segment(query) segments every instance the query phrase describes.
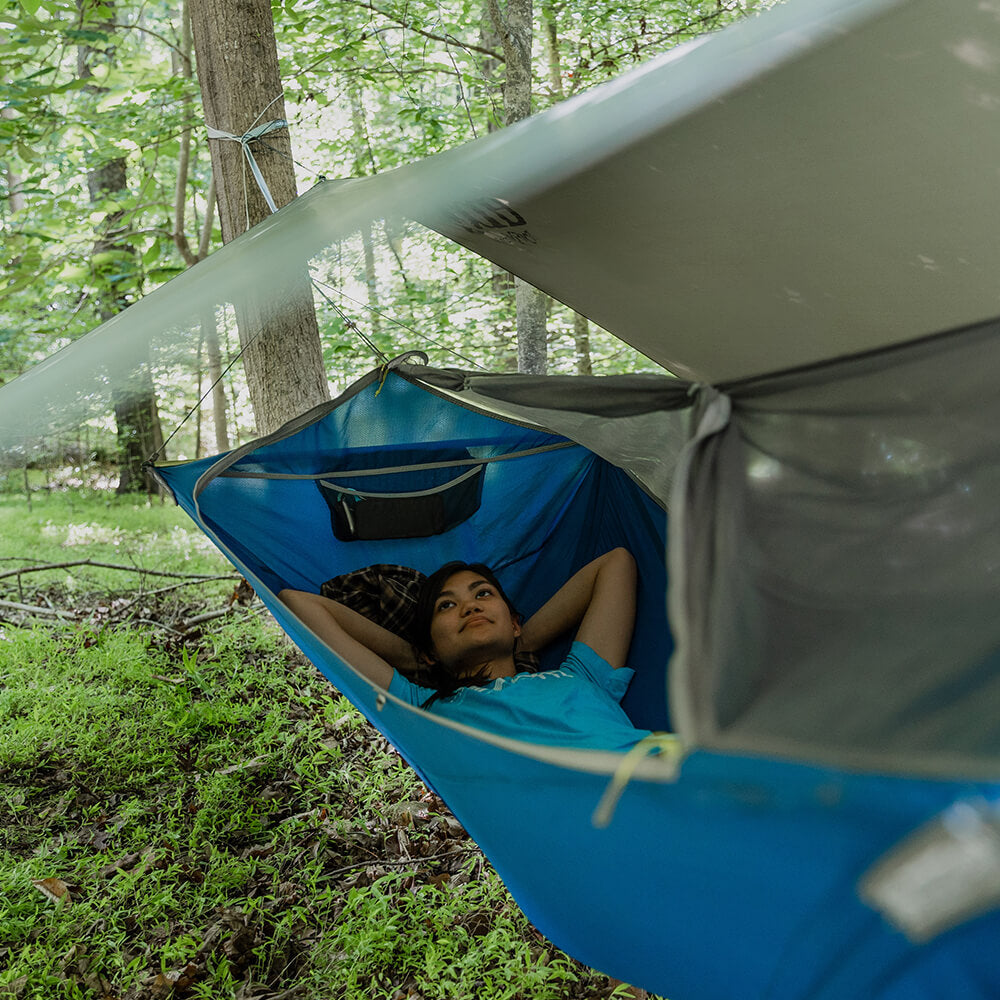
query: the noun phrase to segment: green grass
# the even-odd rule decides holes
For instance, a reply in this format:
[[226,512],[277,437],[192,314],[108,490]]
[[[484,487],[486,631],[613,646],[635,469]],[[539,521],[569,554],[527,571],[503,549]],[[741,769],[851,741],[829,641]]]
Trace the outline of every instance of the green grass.
[[[146,1000],[169,996],[219,1000],[433,998],[565,1000],[611,996],[610,982],[554,949],[532,929],[463,830],[385,741],[316,673],[266,616],[250,609],[185,639],[165,627],[83,614],[72,622],[0,623],[0,995],[27,1000]],[[51,493],[27,507],[23,496],[0,496],[1,566],[66,560],[66,552],[182,572],[216,572],[220,565],[172,507]],[[76,587],[32,573],[21,581],[25,603],[110,597],[128,574],[85,570]],[[16,581],[0,579],[0,599],[17,600]],[[44,894],[37,883],[69,891],[58,903]],[[208,608],[221,599],[197,588]],[[84,532],[91,537],[87,545],[66,545]]]

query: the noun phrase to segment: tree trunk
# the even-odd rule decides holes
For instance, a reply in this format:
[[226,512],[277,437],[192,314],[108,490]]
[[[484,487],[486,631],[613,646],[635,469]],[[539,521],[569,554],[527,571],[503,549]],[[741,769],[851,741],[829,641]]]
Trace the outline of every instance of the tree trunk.
[[[488,0],[489,13],[502,42],[506,68],[504,91],[505,124],[509,126],[529,115],[531,108],[531,86],[532,0],[508,0],[504,11],[500,11],[499,0]],[[518,363],[519,371],[534,374],[545,374],[547,367],[547,336],[546,319],[548,307],[547,296],[533,286],[519,278],[514,278],[517,316]]]
[[[213,178],[207,194],[204,224],[199,232],[197,202],[193,201],[195,248],[186,235],[186,213],[191,154],[191,129],[187,128],[181,133],[174,207],[173,240],[186,264],[191,267],[207,256],[210,243],[213,223],[216,185]],[[222,364],[215,310],[207,307],[200,318],[201,341],[204,345],[213,406],[213,421],[216,452],[229,451],[229,441],[225,387],[222,383]],[[181,33],[179,47],[172,52],[174,73],[188,80],[193,79],[193,45],[189,4],[188,0],[182,0],[180,8]],[[197,444],[199,457],[201,446],[202,406],[199,402]],[[190,112],[185,117],[189,119],[194,116],[190,111],[193,99],[187,92],[183,98],[183,106]],[[202,394],[200,386],[201,371],[199,367],[199,400]]]
[[546,52],[549,83],[553,97],[557,100],[563,99],[564,95],[562,80],[561,60],[558,42],[558,29],[555,9],[550,1],[543,4],[542,16],[545,32]]
[[[114,389],[113,406],[117,429],[119,472],[118,495],[143,492],[153,496],[160,493],[160,486],[143,468],[143,464],[155,453],[160,452],[164,443],[152,378],[148,368],[134,374],[127,385]],[[126,163],[124,159],[116,159],[87,174],[91,202],[100,202],[106,197],[126,190]],[[124,213],[116,210],[105,218],[103,234],[95,241],[93,253],[96,260],[109,251],[135,250],[124,240],[120,227]],[[99,310],[102,321],[106,321],[129,305],[127,297],[117,292],[113,280],[102,290]],[[111,265],[117,270],[122,270],[119,263]],[[97,279],[101,280],[99,266]]]
[[[199,82],[207,125],[240,136],[258,124],[285,117],[270,0],[195,0],[190,8]],[[282,302],[271,303],[275,288],[237,304],[237,316],[246,374],[258,433],[266,434],[301,412],[330,398],[309,278],[305,271],[299,281],[281,289]],[[269,215],[269,207],[248,171],[244,174],[242,146],[236,141],[210,140],[223,242],[227,243]],[[289,134],[284,128],[252,143],[252,151],[278,208],[297,197]]]
[[[495,84],[494,79],[501,64],[500,60],[488,56],[481,59],[479,67],[482,91],[490,106],[486,129],[491,134],[501,128],[502,114],[498,114],[494,94],[503,87]],[[489,264],[492,294],[502,302],[509,302],[514,289],[514,275],[491,260]],[[487,0],[486,7],[480,23],[479,43],[482,48],[495,51],[502,48],[502,41]],[[493,335],[502,354],[500,369],[514,371],[517,364],[515,347],[505,333],[496,328]]]
[[574,335],[576,359],[576,370],[578,375],[589,375],[593,374],[589,332],[589,321],[581,314],[574,312]]
[[518,372],[532,374],[545,374],[547,369],[547,329],[548,297],[530,284],[516,277],[515,282],[515,297],[517,312]]
[[203,393],[204,371],[202,363],[202,351],[204,344],[204,334],[199,339],[197,358],[197,378],[195,398],[195,461],[203,458],[202,436],[203,430],[203,410],[201,403]]
[[[25,205],[24,195],[20,190],[22,179],[8,164],[4,169],[7,192],[8,207],[11,215],[24,209]],[[17,118],[13,109],[6,107],[0,108],[0,117],[7,119]]]
[[[554,99],[560,101],[566,97],[562,79],[562,70],[556,9],[551,0],[545,0],[542,9],[542,17],[545,35],[547,70],[550,90]],[[589,333],[589,320],[579,313],[573,312],[576,371],[578,375],[592,375],[592,360]]]
[[[501,61],[491,56],[484,56],[479,60],[480,90],[491,108],[487,118],[487,133],[494,133],[502,124],[502,115],[499,111],[495,98],[496,92],[502,88],[494,82]],[[484,11],[480,22],[479,43],[482,48],[494,51],[502,49],[502,41],[499,30],[494,20],[494,14],[491,8],[490,0],[486,0]]]
[[[117,427],[120,473],[117,494],[145,492],[151,495],[159,494],[159,486],[142,468],[144,462],[162,447],[163,439],[152,379],[148,369],[134,375],[127,386],[115,388],[112,401]],[[122,263],[122,252],[134,256],[135,252],[128,239],[124,210],[116,210],[106,216],[93,249],[94,276],[98,286],[98,312],[104,322],[129,305],[130,282]],[[127,188],[126,159],[116,158],[89,172],[87,178],[90,203],[99,203],[110,196],[125,192]],[[114,59],[115,49],[110,46],[102,50],[82,45],[77,47],[77,68],[80,79],[91,78],[93,64],[98,61],[110,62]],[[103,4],[102,16],[113,18],[113,2]],[[114,25],[108,20],[89,26],[109,30]],[[86,10],[83,0],[77,0],[83,26]],[[89,92],[98,93],[100,88],[88,87]]]
[[212,386],[213,418],[216,450],[221,453],[230,450],[227,414],[227,403],[224,385],[222,381],[222,361],[215,312],[209,309],[202,314],[201,329],[205,344],[209,379]]
[[[366,176],[369,172],[376,173],[376,165],[369,141],[361,88],[353,80],[350,85],[350,93],[353,131],[356,144],[355,155],[355,176]],[[381,332],[381,315],[378,297],[376,267],[372,226],[369,221],[362,228],[361,232],[369,314],[369,328],[373,338]]]

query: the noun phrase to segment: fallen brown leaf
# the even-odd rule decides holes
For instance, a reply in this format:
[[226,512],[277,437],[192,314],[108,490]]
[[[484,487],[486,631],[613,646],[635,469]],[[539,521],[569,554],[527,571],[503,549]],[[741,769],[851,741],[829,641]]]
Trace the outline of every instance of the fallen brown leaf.
[[459,918],[456,922],[457,925],[463,927],[471,936],[485,936],[492,928],[494,922],[489,912],[485,910],[474,910]]
[[223,769],[217,770],[214,773],[219,776],[223,776],[228,775],[242,771],[258,771],[267,765],[267,761],[261,758],[256,758],[235,764]]
[[164,973],[159,973],[151,979],[146,981],[154,997],[161,998],[180,996],[189,989],[196,981],[198,976],[198,966],[190,962],[183,970],[174,970]]
[[5,984],[0,984],[0,997],[9,997],[15,1000],[20,1000],[24,995],[28,980],[28,976],[24,975]]
[[413,826],[417,820],[423,821],[429,819],[430,811],[426,803],[414,801],[404,801],[397,803],[391,807],[391,816],[398,826]]
[[70,894],[68,885],[62,880],[56,877],[47,877],[49,878],[32,880],[33,885],[45,896],[52,901],[57,903],[63,901],[65,905],[71,904],[72,898]]
[[125,855],[101,869],[100,874],[101,878],[107,878],[121,871],[127,871],[134,867],[142,856],[140,853],[136,852]]

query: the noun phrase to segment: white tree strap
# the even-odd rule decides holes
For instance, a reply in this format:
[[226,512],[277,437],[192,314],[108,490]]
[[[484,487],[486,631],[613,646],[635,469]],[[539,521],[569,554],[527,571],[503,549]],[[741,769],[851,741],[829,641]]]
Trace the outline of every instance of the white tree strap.
[[251,142],[271,132],[288,127],[288,122],[283,119],[278,119],[255,126],[242,135],[238,136],[226,131],[207,126],[208,138],[213,139],[235,141],[240,143],[246,160],[261,192],[272,214],[277,211],[277,207],[250,147]]

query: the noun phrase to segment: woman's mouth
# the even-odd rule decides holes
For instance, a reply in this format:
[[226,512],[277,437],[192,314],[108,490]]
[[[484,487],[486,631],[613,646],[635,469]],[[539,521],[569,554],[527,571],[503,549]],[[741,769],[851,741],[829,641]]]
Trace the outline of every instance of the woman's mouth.
[[465,620],[460,631],[472,626],[486,624],[490,624],[491,620],[482,615],[476,615]]

